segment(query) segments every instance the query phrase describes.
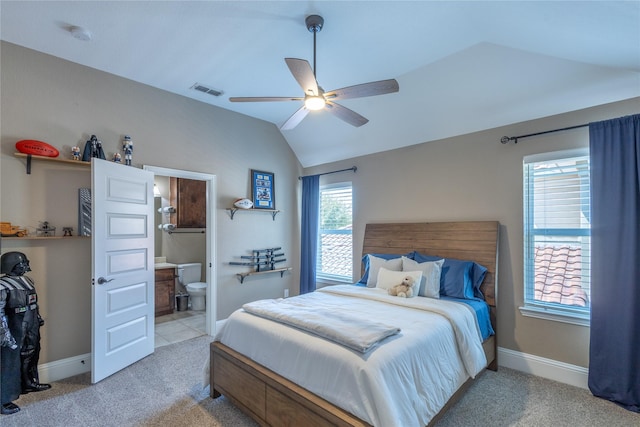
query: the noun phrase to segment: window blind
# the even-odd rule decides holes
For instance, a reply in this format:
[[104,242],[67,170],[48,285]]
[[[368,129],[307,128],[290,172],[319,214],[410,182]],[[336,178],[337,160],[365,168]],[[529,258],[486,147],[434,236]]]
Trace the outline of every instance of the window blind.
[[529,159],[525,158],[524,167],[524,228],[525,306],[533,306],[544,309],[563,311],[568,315],[583,316],[588,313],[590,304],[590,208],[589,155],[570,155],[559,153],[557,157]]
[[352,283],[352,188],[350,183],[321,187],[319,246],[317,264],[317,276],[322,279]]

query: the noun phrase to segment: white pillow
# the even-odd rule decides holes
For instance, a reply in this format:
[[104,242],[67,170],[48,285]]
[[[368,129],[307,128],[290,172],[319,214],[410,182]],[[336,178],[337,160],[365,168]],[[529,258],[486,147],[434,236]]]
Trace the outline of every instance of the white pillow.
[[379,269],[383,267],[389,270],[396,271],[402,271],[402,260],[400,257],[393,259],[388,260],[368,254],[368,258],[369,264],[368,272],[367,287],[376,287],[377,278]]
[[402,259],[403,271],[421,271],[422,275],[421,284],[417,295],[434,298],[439,298],[440,294],[440,282],[442,267],[444,259],[434,261],[419,263],[414,260],[403,256]]
[[417,288],[418,290],[418,285],[421,281],[422,273],[421,271],[394,271],[388,270],[383,267],[379,269],[377,283],[376,287],[387,290],[387,291],[393,287],[402,283],[405,277],[410,276],[414,278],[414,283],[416,283],[413,296],[418,295]]

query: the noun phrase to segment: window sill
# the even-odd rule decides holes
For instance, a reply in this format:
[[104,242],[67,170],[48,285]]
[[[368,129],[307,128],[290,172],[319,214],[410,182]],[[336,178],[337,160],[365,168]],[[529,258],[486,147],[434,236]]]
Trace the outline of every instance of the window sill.
[[588,327],[590,326],[590,319],[589,315],[579,314],[569,314],[563,311],[531,306],[526,307],[519,307],[520,312],[524,316],[554,321]]

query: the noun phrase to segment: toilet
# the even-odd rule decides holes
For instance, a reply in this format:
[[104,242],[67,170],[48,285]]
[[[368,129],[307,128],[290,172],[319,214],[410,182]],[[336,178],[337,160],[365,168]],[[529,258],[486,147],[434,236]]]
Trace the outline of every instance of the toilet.
[[192,310],[205,310],[206,306],[205,301],[207,286],[207,282],[201,282],[201,272],[202,264],[200,263],[177,264],[178,280],[186,289],[190,297]]

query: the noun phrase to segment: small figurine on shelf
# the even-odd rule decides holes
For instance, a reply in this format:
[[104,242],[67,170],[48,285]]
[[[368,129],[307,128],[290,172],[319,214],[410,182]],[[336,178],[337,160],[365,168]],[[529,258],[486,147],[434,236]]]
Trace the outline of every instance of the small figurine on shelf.
[[73,228],[71,227],[63,227],[63,235],[64,237],[68,237],[73,236],[72,234]]
[[0,229],[1,233],[0,233],[2,237],[25,237],[28,233],[27,229],[18,226],[14,226],[9,222],[0,222]]
[[93,157],[102,159],[106,159],[102,146],[102,142],[97,139],[96,135],[91,135],[90,139],[86,142],[83,153],[82,160],[83,161],[89,162]]
[[122,146],[124,154],[125,161],[125,165],[131,165],[132,163],[133,143],[129,135],[125,135],[122,144]]
[[121,163],[121,157],[120,153],[115,152],[112,161],[116,163]]
[[77,146],[73,146],[71,149],[72,159],[75,160],[80,160],[80,148]]
[[48,221],[43,221],[37,229],[36,229],[38,238],[39,237],[50,237],[55,236],[55,233],[56,227],[49,225]]

